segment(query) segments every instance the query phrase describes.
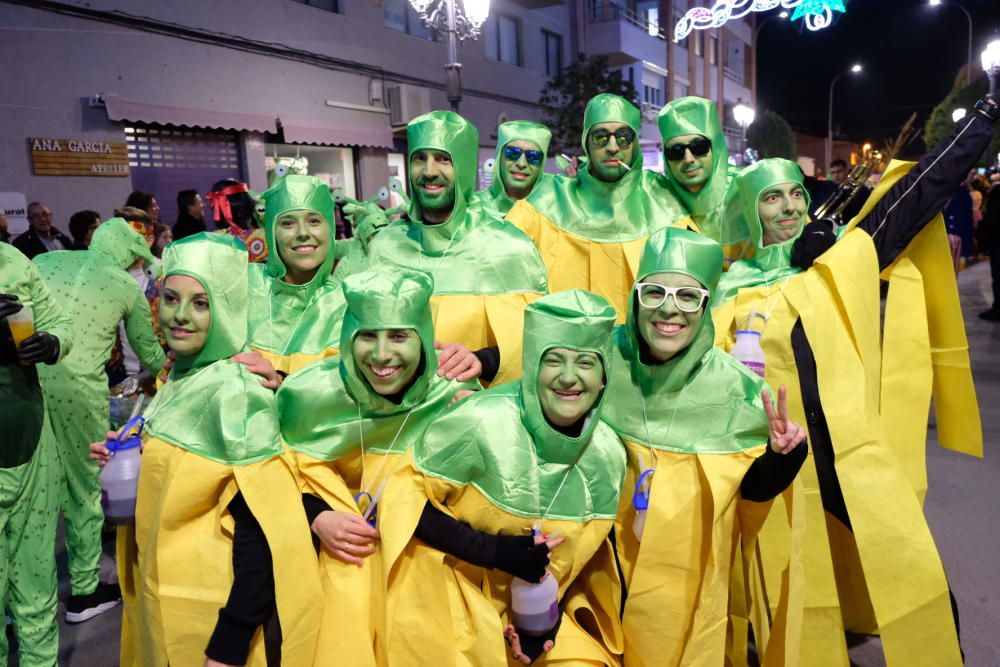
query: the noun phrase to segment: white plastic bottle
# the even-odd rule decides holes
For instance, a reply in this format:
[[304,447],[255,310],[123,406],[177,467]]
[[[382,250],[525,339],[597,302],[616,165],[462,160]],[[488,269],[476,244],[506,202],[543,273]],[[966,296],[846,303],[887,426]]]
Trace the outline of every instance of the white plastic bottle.
[[554,627],[558,621],[560,613],[558,598],[558,584],[554,576],[548,570],[540,583],[534,584],[515,577],[511,583],[512,611],[512,619],[519,632],[534,636],[544,635]]
[[735,333],[736,342],[730,353],[734,357],[759,376],[764,377],[766,364],[765,355],[760,343],[761,332],[750,330],[740,330]]
[[[107,519],[116,524],[128,524],[134,521],[140,464],[141,426],[142,417],[137,417],[129,422],[117,438],[106,441],[106,445],[113,455],[100,473],[102,495],[102,505]],[[139,432],[125,437],[138,420],[140,424]]]

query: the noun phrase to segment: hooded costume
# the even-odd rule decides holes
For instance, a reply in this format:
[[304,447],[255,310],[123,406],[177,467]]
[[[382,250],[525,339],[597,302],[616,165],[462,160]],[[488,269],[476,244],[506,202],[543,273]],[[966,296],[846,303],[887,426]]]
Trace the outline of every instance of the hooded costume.
[[[150,667],[202,665],[215,622],[233,587],[234,517],[228,507],[239,493],[263,531],[273,562],[273,581],[277,615],[282,628],[281,663],[311,665],[321,612],[315,554],[293,471],[282,455],[274,396],[242,365],[228,358],[246,349],[247,253],[241,241],[230,236],[200,233],[169,245],[164,254],[165,276],[186,275],[199,281],[208,295],[211,320],[204,347],[193,356],[178,355],[167,381],[144,412],[146,421],[134,527],[134,545],[119,538],[119,576],[126,603],[126,618],[122,634],[122,663]],[[247,665],[265,665],[262,627],[256,628]]]
[[545,297],[529,306],[525,313],[523,379],[472,395],[434,421],[386,487],[383,504],[393,509],[379,518],[388,601],[387,630],[389,664],[418,664],[430,659],[441,666],[509,664],[502,631],[509,621],[511,574],[476,566],[439,551],[412,537],[426,503],[486,534],[528,535],[533,526],[545,534],[560,530],[567,540],[552,551],[549,570],[559,584],[560,598],[579,576],[594,577],[601,584],[587,587],[593,599],[564,609],[554,648],[535,664],[616,664],[613,654],[619,651],[617,577],[608,537],[616,511],[626,460],[621,442],[600,418],[604,390],[584,418],[582,432],[574,438],[552,427],[542,411],[538,385],[541,359],[547,350],[558,347],[593,352],[608,369],[614,311],[604,299],[582,291],[569,291]]
[[[760,395],[766,383],[713,344],[714,327],[707,311],[691,343],[670,360],[651,364],[637,324],[637,298],[631,298],[626,322],[612,332],[614,354],[603,417],[627,445],[628,469],[616,527],[616,545],[627,596],[623,617],[625,665],[723,664],[727,656],[745,665],[747,635],[744,610],[742,627],[731,628],[734,651],[728,652],[726,618],[732,609],[745,609],[747,602],[741,590],[729,598],[730,575],[735,569],[739,577],[770,505],[743,501],[740,486],[754,462],[766,452],[770,428]],[[722,247],[691,230],[667,229],[650,236],[643,253],[636,282],[658,273],[680,273],[693,278],[711,292],[722,270]],[[764,662],[785,643],[787,609],[780,606],[773,628],[755,627],[756,647]],[[639,541],[633,530],[637,509],[633,497],[641,478],[647,485],[644,528]],[[741,540],[744,559],[737,560]]]
[[590,99],[585,112],[582,145],[586,154],[588,135],[595,124],[609,122],[622,122],[635,132],[634,150],[630,170],[616,182],[608,183],[591,174],[587,160],[582,158],[576,177],[556,176],[539,182],[529,197],[516,203],[506,217],[508,221],[526,233],[535,243],[548,271],[549,289],[553,292],[575,288],[586,289],[605,297],[611,302],[622,321],[644,241],[654,231],[676,224],[687,226],[691,224],[680,204],[659,182],[660,175],[642,170],[643,158],[638,145],[641,121],[640,110],[621,97],[604,93]]
[[[457,342],[472,350],[496,346],[500,348],[500,368],[493,382],[500,383],[520,377],[520,349],[524,307],[547,291],[545,269],[532,242],[519,231],[506,224],[490,209],[472,198],[477,170],[478,132],[467,120],[450,111],[435,111],[416,118],[407,127],[410,158],[420,150],[439,150],[450,154],[455,172],[455,200],[450,217],[442,223],[432,224],[424,221],[418,194],[410,201],[409,222],[393,223],[377,236],[370,249],[370,267],[385,262],[431,274],[434,286],[434,296],[431,301],[435,334],[440,341]],[[411,191],[418,187],[411,180]]]
[[[56,467],[54,442],[35,365],[21,365],[7,323],[0,324],[0,429],[4,434],[4,443],[0,450],[0,606],[8,610],[18,639],[20,665],[27,667],[47,667],[56,664],[59,642],[56,615],[58,604],[55,553],[55,537],[59,503],[59,475]],[[0,293],[16,295],[20,302],[32,307],[35,332],[47,332],[60,340],[60,358],[65,358],[72,348],[71,323],[31,262],[17,248],[0,242]],[[6,664],[8,653],[6,633],[0,636],[0,663]]]
[[[430,301],[433,287],[427,275],[389,266],[347,277],[342,286],[348,302],[340,347],[346,354],[315,363],[284,383],[277,395],[283,438],[296,457],[303,492],[317,495],[333,510],[363,515],[398,463],[431,422],[450,404],[457,390],[478,388],[478,383],[452,381],[438,375]],[[352,665],[375,664],[376,658],[384,665],[384,590],[380,590],[381,552],[366,557],[361,567],[334,559],[324,550],[319,554],[324,596],[324,622],[317,650],[317,661],[336,652],[351,656]],[[363,375],[352,351],[358,332],[399,328],[416,330],[422,346],[422,359],[416,375],[398,402],[376,393]],[[361,491],[367,494],[362,502],[356,499]]]
[[545,164],[552,135],[550,130],[545,126],[531,121],[519,120],[502,123],[497,130],[497,149],[492,174],[492,181],[488,189],[477,192],[475,196],[496,211],[500,217],[506,216],[516,201],[507,194],[502,177],[504,148],[511,142],[520,140],[534,143],[543,154],[542,163],[538,165],[539,173],[532,187],[532,192],[545,179],[552,178],[544,173]]
[[[715,306],[716,344],[731,350],[735,331],[759,313],[765,320],[760,339],[766,358],[765,378],[772,387],[787,385],[790,418],[808,425],[812,453],[802,472],[807,530],[802,553],[805,582],[801,653],[790,658],[804,665],[849,664],[843,631],[880,633],[888,665],[958,665],[961,661],[945,574],[921,508],[925,484],[926,414],[933,389],[942,446],[981,456],[982,438],[953,273],[950,269],[942,219],[934,213],[989,140],[989,125],[976,114],[908,173],[909,166],[891,163],[872,196],[837,242],[804,271],[790,263],[794,240],[763,247],[758,201],[765,189],[781,183],[802,183],[798,166],[786,160],[766,159],[744,170],[735,180],[756,255],[736,262],[722,279]],[[776,542],[784,530],[768,521],[761,535],[765,578],[772,585],[781,576],[772,565],[784,559],[784,546]],[[879,275],[890,284],[884,322],[880,328]]]
[[[331,277],[334,260],[334,202],[328,187],[315,176],[288,175],[276,182],[262,197],[266,203],[265,232],[269,251],[266,264],[252,264],[249,271],[249,345],[267,358],[278,371],[288,375],[316,360],[335,353],[343,309],[342,295]],[[328,227],[329,247],[326,256],[310,281],[300,286],[283,281],[287,270],[276,241],[276,222],[284,212],[310,210],[319,212]]]
[[78,596],[93,593],[97,589],[103,514],[98,470],[89,458],[88,444],[105,438],[109,422],[108,385],[104,370],[116,338],[119,322],[124,320],[126,336],[144,368],[155,375],[161,369],[166,358],[153,330],[151,310],[145,296],[127,269],[141,257],[150,271],[155,269],[154,260],[143,236],[122,218],[112,218],[95,229],[89,250],[51,252],[38,256],[34,262],[56,300],[62,305],[75,336],[73,349],[56,365],[38,367],[38,373],[46,399],[46,407],[55,437],[62,484],[61,505],[66,521],[66,536],[72,594]]
[[[713,158],[708,179],[698,193],[691,193],[674,178],[669,169],[665,168],[662,178],[662,183],[682,205],[702,233],[725,247],[743,241],[747,236],[747,230],[739,221],[725,216],[726,206],[732,182],[740,168],[728,163],[729,153],[716,105],[713,101],[700,97],[690,96],[673,100],[663,107],[658,116],[658,125],[663,145],[675,137],[690,135],[699,135],[711,140]],[[739,246],[733,250],[739,257]],[[727,248],[727,257],[731,249]]]

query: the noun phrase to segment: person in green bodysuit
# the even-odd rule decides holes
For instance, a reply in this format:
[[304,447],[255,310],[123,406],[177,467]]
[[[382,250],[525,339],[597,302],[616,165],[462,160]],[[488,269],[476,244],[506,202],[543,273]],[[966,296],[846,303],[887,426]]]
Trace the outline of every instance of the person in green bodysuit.
[[483,373],[485,381],[507,381],[520,375],[520,334],[525,305],[546,292],[545,269],[531,240],[499,218],[494,210],[473,198],[477,170],[478,132],[470,122],[451,111],[435,111],[415,118],[407,128],[412,199],[407,223],[395,222],[380,233],[370,247],[370,268],[385,262],[431,274],[435,292],[431,302],[437,339],[457,343],[473,351],[495,346],[501,350],[495,373]]
[[497,150],[493,170],[493,181],[488,189],[477,192],[476,196],[495,209],[500,216],[505,216],[513,206],[515,201],[528,197],[539,182],[545,178],[544,169],[552,132],[543,125],[529,121],[519,120],[503,123],[498,128]]
[[110,355],[120,320],[124,320],[127,338],[144,368],[155,375],[162,367],[166,358],[152,328],[149,304],[127,269],[140,257],[151,267],[155,264],[145,239],[122,218],[114,218],[97,227],[88,250],[44,253],[35,259],[36,267],[69,319],[75,339],[74,347],[57,365],[39,367],[39,376],[46,400],[46,408],[55,437],[62,485],[61,504],[66,521],[66,538],[72,594],[68,600],[66,618],[70,624],[85,621],[117,604],[120,596],[116,585],[100,584],[98,576],[103,518],[98,470],[89,462],[88,445],[106,435],[109,419],[108,388],[103,369]]
[[663,185],[675,198],[681,202],[700,232],[724,246],[744,240],[748,236],[744,225],[726,225],[725,207],[734,177],[740,170],[728,162],[729,154],[715,102],[704,98],[691,96],[670,101],[659,113],[658,124],[664,148],[665,169],[662,180]]
[[[70,323],[30,261],[13,246],[0,242],[0,429],[5,435],[0,449],[0,610],[8,609],[19,644],[19,664],[23,667],[51,667],[56,664],[58,649],[55,543],[59,481],[55,471],[53,436],[45,414],[45,408],[36,368],[37,363],[54,363],[71,350]],[[6,318],[21,311],[26,304],[32,308],[35,334],[15,346]],[[0,665],[8,662],[7,632],[0,632]]]

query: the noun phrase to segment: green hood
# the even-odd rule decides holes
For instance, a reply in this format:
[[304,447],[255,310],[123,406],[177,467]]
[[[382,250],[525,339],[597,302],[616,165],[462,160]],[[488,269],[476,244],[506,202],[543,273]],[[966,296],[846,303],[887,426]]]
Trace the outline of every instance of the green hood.
[[314,210],[321,214],[330,229],[330,243],[328,255],[310,282],[305,285],[293,287],[312,291],[328,279],[332,270],[335,255],[334,200],[327,185],[314,176],[302,175],[288,175],[279,180],[269,189],[261,195],[265,204],[264,226],[267,245],[270,250],[267,257],[267,268],[270,275],[278,280],[286,276],[286,268],[279,254],[276,241],[275,222],[285,212],[300,210]]
[[247,250],[241,241],[232,235],[202,232],[169,244],[163,254],[165,280],[173,275],[186,275],[198,280],[205,289],[209,299],[211,320],[204,347],[194,356],[177,356],[172,375],[181,375],[242,352],[247,344],[247,281],[248,263]]
[[[520,140],[529,141],[537,145],[547,158],[552,135],[550,130],[544,125],[530,121],[518,120],[504,123],[498,127],[498,138],[494,165],[492,173],[492,182],[488,191],[495,205],[502,215],[506,214],[513,205],[513,200],[507,196],[501,176],[501,170],[503,150],[510,142]],[[535,185],[544,177],[545,162],[544,158]]]
[[[722,273],[723,255],[721,245],[701,234],[678,228],[669,228],[651,235],[644,246],[636,279],[637,284],[653,274],[669,272],[683,274],[695,279],[706,289],[714,291]],[[653,365],[642,363],[640,350],[646,348],[638,330],[636,294],[634,289],[629,302],[625,326],[630,349],[633,353],[630,358],[630,366],[634,377],[645,394],[660,390],[673,391],[683,386],[701,359],[714,345],[714,325],[707,307],[695,337],[689,346],[671,360]]]
[[94,232],[89,249],[90,251],[110,258],[115,265],[127,270],[139,257],[143,259],[145,268],[155,274],[159,273],[158,267],[144,237],[122,218],[112,218],[100,224]]
[[768,158],[760,161],[742,171],[735,180],[738,199],[734,200],[730,215],[738,215],[749,232],[749,237],[755,251],[754,257],[735,262],[720,282],[718,292],[714,296],[713,303],[718,304],[735,296],[739,289],[782,281],[796,274],[801,270],[791,265],[791,255],[795,242],[801,234],[802,229],[792,238],[784,242],[762,247],[763,230],[758,211],[758,199],[766,189],[782,183],[795,183],[804,187],[807,209],[812,201],[803,183],[802,173],[797,163],[781,158]]
[[605,392],[601,393],[588,415],[582,433],[576,438],[564,435],[550,425],[543,413],[539,397],[538,384],[541,360],[546,351],[553,348],[564,348],[595,353],[599,356],[607,378],[611,356],[610,336],[616,317],[614,309],[605,298],[583,290],[568,290],[543,297],[526,307],[523,340],[523,378],[521,382],[522,422],[535,441],[536,448],[543,460],[561,463],[570,463],[578,457],[597,425]]
[[729,153],[716,105],[713,101],[701,97],[689,96],[670,101],[659,113],[658,124],[663,145],[675,137],[693,134],[708,138],[712,145],[713,159],[710,175],[702,190],[694,194],[688,191],[672,177],[669,168],[665,165],[663,178],[667,188],[679,199],[701,228],[702,233],[723,244],[735,243],[745,238],[747,233],[742,228],[722,229],[725,200],[731,184],[732,176],[738,171],[728,163]]
[[[639,146],[639,141],[641,126],[641,112],[638,108],[623,97],[607,93],[601,93],[592,98],[585,108],[583,133],[581,139],[581,144],[585,155],[587,155],[587,138],[594,125],[607,122],[618,122],[623,123],[630,127],[635,133],[634,153],[632,161],[629,165],[633,171],[627,173],[622,180],[630,174],[641,169],[643,162],[643,156]],[[585,165],[581,165],[581,173],[585,171],[589,172]]]
[[[418,150],[438,150],[446,152],[451,156],[456,178],[454,208],[449,219],[444,225],[456,220],[465,221],[465,209],[475,190],[477,181],[479,137],[477,129],[466,119],[451,111],[433,111],[413,119],[407,126],[408,155],[407,164]],[[410,200],[409,216],[412,221],[422,224],[423,219],[418,197],[414,195]],[[415,193],[416,189],[411,176],[410,191]]]
[[[608,388],[609,399],[604,407],[604,418],[622,438],[654,448],[689,454],[729,454],[767,443],[768,424],[759,395],[767,384],[727,353],[713,346],[714,332],[711,314],[706,310],[694,341],[672,360],[658,364],[646,364],[642,358],[636,322],[636,297],[630,300],[626,323],[613,331],[614,355]],[[672,228],[656,233],[649,238],[643,252],[637,282],[653,274],[663,272],[681,273],[694,278],[711,291],[719,279],[723,255],[721,246],[702,235],[687,230]]]
[[147,433],[213,461],[229,466],[248,465],[281,454],[276,406],[273,392],[261,386],[259,379],[244,366],[228,358],[245,349],[247,333],[247,250],[239,239],[228,234],[203,232],[172,243],[164,251],[165,276],[186,275],[198,280],[208,293],[211,321],[205,347],[193,357],[178,356],[168,379],[145,411]]
[[[342,287],[347,305],[340,340],[340,375],[349,394],[361,408],[363,414],[388,414],[407,411],[422,403],[437,372],[437,358],[434,346],[434,332],[430,301],[433,290],[433,281],[427,274],[384,264],[378,268],[351,275],[344,279]],[[353,352],[353,341],[360,330],[415,329],[422,343],[423,358],[416,377],[398,405],[373,390],[356,365]]]

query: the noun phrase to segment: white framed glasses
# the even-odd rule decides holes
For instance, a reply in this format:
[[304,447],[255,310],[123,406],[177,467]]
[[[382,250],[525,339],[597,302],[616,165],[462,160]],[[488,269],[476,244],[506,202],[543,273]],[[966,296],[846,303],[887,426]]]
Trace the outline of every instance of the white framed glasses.
[[686,286],[682,287],[669,287],[651,282],[639,282],[635,287],[640,305],[645,308],[654,309],[661,307],[668,298],[672,298],[675,305],[680,311],[690,313],[699,312],[710,295],[709,290],[703,288]]

